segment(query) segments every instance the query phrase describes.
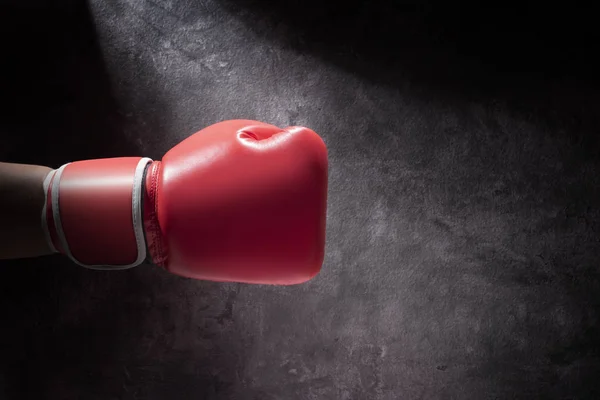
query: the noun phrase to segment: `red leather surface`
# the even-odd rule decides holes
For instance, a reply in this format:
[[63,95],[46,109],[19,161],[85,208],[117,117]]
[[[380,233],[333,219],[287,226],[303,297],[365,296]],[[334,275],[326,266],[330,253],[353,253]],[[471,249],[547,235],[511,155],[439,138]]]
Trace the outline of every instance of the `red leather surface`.
[[238,120],[218,123],[193,135],[169,151],[162,160],[162,171],[158,175],[157,214],[161,230],[168,246],[167,270],[180,275],[201,279],[258,283],[291,284],[306,281],[319,272],[324,256],[327,182],[327,150],[321,138],[310,129],[295,127],[282,129],[255,121]]
[[60,193],[59,202],[63,230],[72,255],[80,262],[87,265],[129,265],[137,259],[137,246],[133,229],[132,206],[132,192],[134,173],[140,157],[129,157],[80,161],[69,164],[64,170],[60,182]]

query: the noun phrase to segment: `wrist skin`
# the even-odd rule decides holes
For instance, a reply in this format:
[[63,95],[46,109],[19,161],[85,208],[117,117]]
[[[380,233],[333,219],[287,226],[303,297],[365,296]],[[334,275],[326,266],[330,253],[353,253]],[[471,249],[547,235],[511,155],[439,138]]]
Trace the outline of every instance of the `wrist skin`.
[[43,229],[40,223],[40,211],[43,206],[45,198],[43,187],[44,178],[53,170],[45,166],[9,163],[0,163],[0,259],[9,259],[41,256],[53,253],[46,240]]

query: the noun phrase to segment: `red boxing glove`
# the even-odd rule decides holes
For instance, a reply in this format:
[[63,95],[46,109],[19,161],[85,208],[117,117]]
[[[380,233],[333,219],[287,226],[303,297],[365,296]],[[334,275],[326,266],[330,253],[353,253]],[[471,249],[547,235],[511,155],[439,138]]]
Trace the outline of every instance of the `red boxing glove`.
[[324,256],[327,180],[327,150],[319,136],[310,129],[299,127],[280,128],[259,122],[246,120],[233,120],[215,124],[193,135],[172,149],[159,161],[138,157],[91,160],[69,163],[50,173],[45,182],[47,200],[42,215],[42,222],[50,245],[82,266],[103,269],[125,269],[149,260],[175,274],[198,279],[273,284],[293,284],[307,281],[319,272]]

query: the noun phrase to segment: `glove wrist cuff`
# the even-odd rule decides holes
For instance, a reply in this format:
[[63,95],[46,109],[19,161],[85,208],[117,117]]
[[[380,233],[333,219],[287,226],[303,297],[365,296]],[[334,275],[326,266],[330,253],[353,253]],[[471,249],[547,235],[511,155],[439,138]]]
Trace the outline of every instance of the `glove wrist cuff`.
[[51,173],[43,184],[47,188],[45,206],[42,213],[42,225],[53,248],[68,256],[77,264],[91,269],[124,269],[136,266],[146,259],[146,244],[144,238],[142,211],[143,180],[146,167],[152,160],[145,158],[134,157],[81,161],[64,165]]

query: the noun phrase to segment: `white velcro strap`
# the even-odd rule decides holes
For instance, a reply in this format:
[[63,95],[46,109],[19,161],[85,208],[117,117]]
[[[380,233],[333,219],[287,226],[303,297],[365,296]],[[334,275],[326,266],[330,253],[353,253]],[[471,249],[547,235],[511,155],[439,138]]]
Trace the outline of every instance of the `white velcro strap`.
[[127,268],[134,267],[144,262],[146,258],[146,243],[144,233],[143,212],[142,205],[145,172],[147,165],[151,163],[153,160],[149,158],[142,158],[138,163],[135,171],[132,198],[132,213],[133,227],[136,240],[138,257],[134,264],[126,267]]
[[69,164],[67,163],[60,167],[54,174],[54,178],[52,182],[51,194],[52,208],[54,223],[56,232],[61,246],[66,255],[73,259],[66,240],[64,233],[60,216],[59,201],[59,185],[62,174],[65,168]]
[[56,253],[58,251],[55,247],[50,235],[47,218],[47,211],[48,191],[49,185],[57,170],[51,170],[47,175],[43,183],[44,198],[44,202],[42,210],[41,219],[41,223],[45,238],[47,244],[51,251]]

